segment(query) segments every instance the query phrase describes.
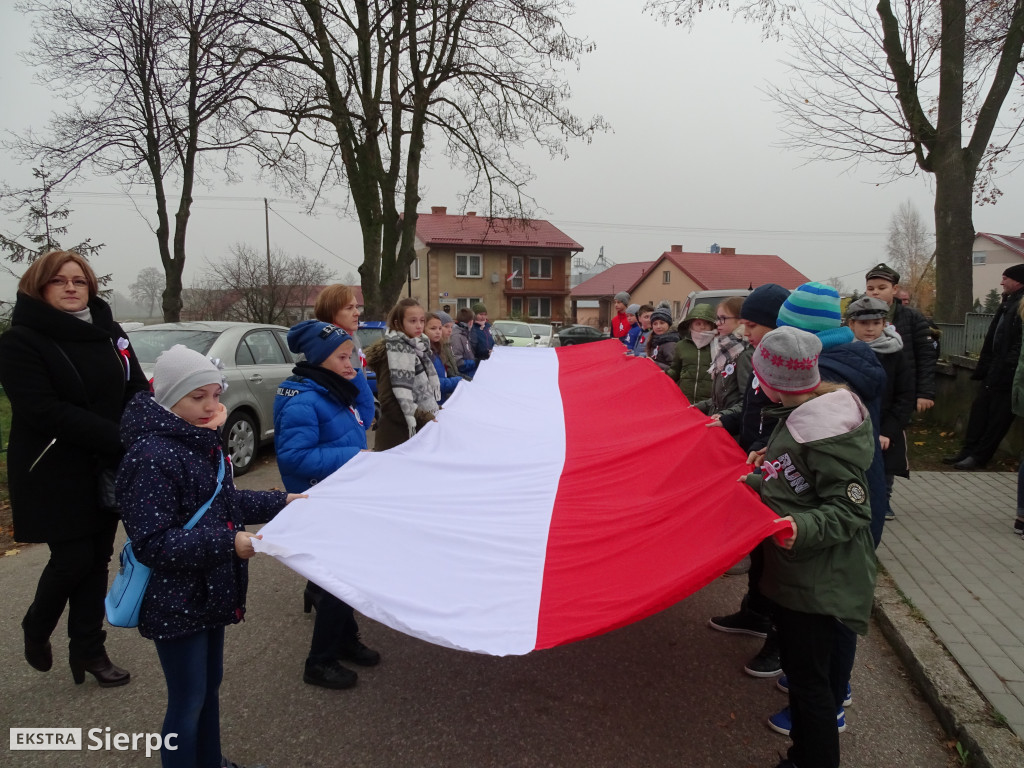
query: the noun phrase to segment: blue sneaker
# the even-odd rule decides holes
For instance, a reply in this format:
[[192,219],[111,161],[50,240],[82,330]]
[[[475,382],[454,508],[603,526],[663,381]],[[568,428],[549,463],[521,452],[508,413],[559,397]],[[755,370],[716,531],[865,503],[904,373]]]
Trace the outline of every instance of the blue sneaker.
[[[788,706],[768,718],[768,726],[773,730],[783,735],[789,736],[792,728],[792,722],[790,709]],[[840,708],[836,714],[837,729],[840,734],[846,730],[845,713],[844,709]]]
[[[778,689],[787,694],[789,693],[788,680],[787,676],[784,675],[778,679],[776,684]],[[853,701],[852,696],[852,689],[850,683],[847,683],[846,694],[841,706],[846,707],[852,706]]]

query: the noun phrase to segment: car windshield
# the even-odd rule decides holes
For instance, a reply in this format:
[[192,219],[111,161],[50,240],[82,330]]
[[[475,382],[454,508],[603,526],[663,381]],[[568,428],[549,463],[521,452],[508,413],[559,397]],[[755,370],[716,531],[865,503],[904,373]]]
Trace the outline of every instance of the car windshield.
[[161,353],[169,349],[176,344],[181,344],[205,356],[221,333],[217,331],[176,329],[172,330],[150,330],[140,329],[128,333],[133,348],[141,364],[153,364]]
[[550,336],[552,332],[552,326],[543,324],[531,324],[530,328],[534,334],[540,335],[542,337],[546,336]]
[[386,329],[380,328],[367,327],[357,329],[356,333],[360,346],[364,348],[383,338]]
[[533,334],[528,326],[524,324],[507,324],[503,323],[500,325],[495,324],[501,332],[503,332],[506,336],[518,338],[532,338]]

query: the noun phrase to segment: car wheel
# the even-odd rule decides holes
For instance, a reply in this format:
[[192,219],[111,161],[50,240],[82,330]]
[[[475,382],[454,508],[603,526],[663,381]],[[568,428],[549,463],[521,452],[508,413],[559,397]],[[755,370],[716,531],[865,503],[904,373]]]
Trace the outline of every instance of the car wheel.
[[223,432],[224,447],[231,460],[235,476],[242,476],[252,468],[257,453],[257,428],[252,416],[244,411],[236,411],[230,416],[225,424]]

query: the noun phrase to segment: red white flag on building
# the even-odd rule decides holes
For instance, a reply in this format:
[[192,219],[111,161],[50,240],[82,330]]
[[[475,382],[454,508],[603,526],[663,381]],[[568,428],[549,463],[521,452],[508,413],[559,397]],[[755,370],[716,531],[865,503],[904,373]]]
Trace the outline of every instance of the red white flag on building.
[[649,360],[625,356],[618,340],[556,349],[498,348],[471,382],[461,383],[433,423],[403,445],[383,453],[362,453],[266,524],[255,545],[372,618],[402,632],[445,646],[496,655],[521,654],[601,634],[668,608],[720,575],[766,537],[786,527],[738,477],[746,472],[745,456],[724,430],[706,428],[707,418],[688,405],[677,386]]

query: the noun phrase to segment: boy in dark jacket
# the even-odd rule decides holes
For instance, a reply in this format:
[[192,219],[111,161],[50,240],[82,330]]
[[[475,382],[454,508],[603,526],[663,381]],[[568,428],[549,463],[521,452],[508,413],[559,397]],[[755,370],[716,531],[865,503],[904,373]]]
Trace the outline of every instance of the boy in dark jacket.
[[900,274],[884,263],[880,263],[866,273],[865,292],[867,296],[884,301],[887,306],[887,321],[892,324],[903,341],[903,354],[911,368],[916,385],[916,411],[922,412],[934,406],[935,388],[935,370],[938,356],[931,326],[920,312],[904,304],[896,295],[899,288]]
[[[154,369],[154,393],[140,392],[129,402],[121,421],[121,432],[127,451],[117,476],[117,498],[122,511],[122,519],[138,560],[153,570],[141,607],[138,629],[143,636],[154,640],[167,685],[168,701],[162,732],[161,762],[164,768],[213,768],[227,764],[221,753],[219,719],[219,688],[223,671],[224,626],[243,621],[247,586],[247,559],[256,554],[244,525],[266,522],[298,495],[281,492],[236,490],[229,469],[219,485],[217,479],[223,456],[219,429],[228,416],[219,398],[227,382],[212,360],[180,344],[160,355]],[[189,531],[182,527],[213,496],[212,505]]]
[[909,477],[905,429],[914,410],[916,389],[913,370],[902,353],[905,344],[893,326],[886,322],[889,307],[881,300],[866,296],[849,304],[846,311],[847,323],[857,339],[866,343],[871,347],[886,373],[886,385],[882,397],[879,441],[883,453],[887,490],[885,520],[893,520],[891,497],[895,475]]

